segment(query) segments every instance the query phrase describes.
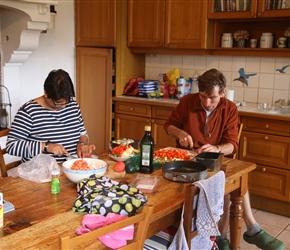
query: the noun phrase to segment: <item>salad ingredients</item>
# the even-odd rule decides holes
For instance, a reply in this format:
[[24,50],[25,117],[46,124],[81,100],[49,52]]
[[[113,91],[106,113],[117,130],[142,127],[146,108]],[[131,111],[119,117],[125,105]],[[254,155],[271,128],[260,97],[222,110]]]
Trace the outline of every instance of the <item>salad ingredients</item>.
[[125,163],[123,162],[116,162],[114,166],[114,171],[117,172],[121,172],[125,170]]
[[190,160],[191,160],[191,156],[187,151],[179,149],[161,149],[154,152],[154,161],[161,163],[164,163],[170,161]]
[[72,170],[92,170],[104,167],[103,165],[99,164],[95,164],[89,163],[86,161],[82,159],[78,160],[77,160],[72,164],[71,169]]
[[119,145],[121,146],[114,147],[112,150],[112,155],[116,157],[127,158],[125,157],[130,157],[134,155],[134,148],[130,145]]

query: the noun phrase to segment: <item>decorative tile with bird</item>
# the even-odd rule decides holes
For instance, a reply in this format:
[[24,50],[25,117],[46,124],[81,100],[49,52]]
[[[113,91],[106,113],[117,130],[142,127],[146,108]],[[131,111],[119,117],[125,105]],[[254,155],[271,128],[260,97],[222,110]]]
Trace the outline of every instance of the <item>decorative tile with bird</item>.
[[277,69],[275,70],[281,73],[286,73],[285,70],[289,65],[286,65],[281,68],[279,69]]
[[243,85],[249,86],[248,85],[248,79],[250,76],[254,76],[258,74],[257,73],[247,74],[245,73],[244,68],[240,68],[238,72],[239,72],[239,77],[234,79],[233,81],[239,81],[243,83]]

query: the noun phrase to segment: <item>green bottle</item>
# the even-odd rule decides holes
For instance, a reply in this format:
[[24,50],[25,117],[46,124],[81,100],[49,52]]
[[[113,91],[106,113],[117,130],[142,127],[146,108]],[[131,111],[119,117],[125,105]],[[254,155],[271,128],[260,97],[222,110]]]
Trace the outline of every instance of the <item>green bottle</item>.
[[52,194],[56,194],[60,193],[60,187],[59,176],[60,172],[57,170],[55,170],[51,172],[52,177],[51,182],[51,192]]
[[143,173],[148,173],[146,174],[152,173],[154,168],[153,165],[153,159],[154,145],[154,141],[151,135],[151,126],[145,126],[145,131],[143,136],[140,142],[140,172]]

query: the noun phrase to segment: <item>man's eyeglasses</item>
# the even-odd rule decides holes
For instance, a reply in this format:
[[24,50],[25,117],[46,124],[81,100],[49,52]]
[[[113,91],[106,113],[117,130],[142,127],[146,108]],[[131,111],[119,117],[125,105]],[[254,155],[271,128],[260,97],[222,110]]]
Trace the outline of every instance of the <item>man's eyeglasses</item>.
[[53,103],[55,108],[59,108],[63,106],[65,106],[71,101],[68,101],[64,103],[56,103],[56,102],[52,100]]

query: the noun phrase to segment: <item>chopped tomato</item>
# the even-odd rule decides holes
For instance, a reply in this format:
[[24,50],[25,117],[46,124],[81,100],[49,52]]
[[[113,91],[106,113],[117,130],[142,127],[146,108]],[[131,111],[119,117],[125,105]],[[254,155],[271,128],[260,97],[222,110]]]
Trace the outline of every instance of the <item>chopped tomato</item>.
[[161,160],[165,162],[167,161],[182,160],[190,160],[190,155],[186,151],[178,149],[161,149],[154,152],[154,159],[156,159]]
[[91,170],[91,169],[88,164],[85,160],[77,160],[72,164],[71,169],[74,170]]
[[112,154],[118,156],[116,157],[121,157],[121,156],[123,153],[124,151],[125,153],[126,147],[127,149],[126,145],[122,145],[118,146],[112,149]]

